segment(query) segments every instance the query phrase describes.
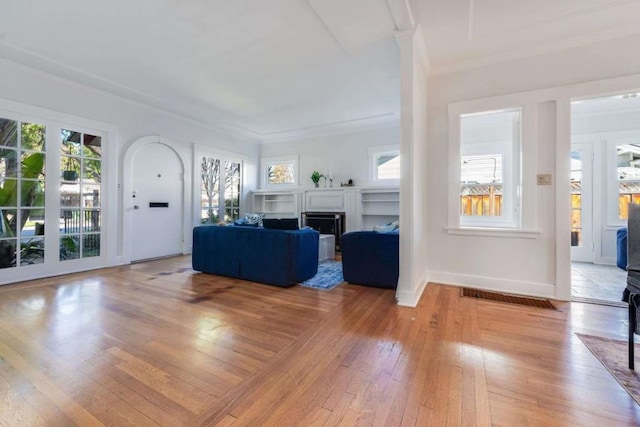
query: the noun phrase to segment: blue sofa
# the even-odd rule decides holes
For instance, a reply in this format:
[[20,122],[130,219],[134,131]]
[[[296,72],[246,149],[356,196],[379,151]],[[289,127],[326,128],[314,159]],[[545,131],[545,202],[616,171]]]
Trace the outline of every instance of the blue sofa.
[[396,289],[399,275],[399,236],[398,232],[384,233],[372,231],[358,231],[342,234],[342,250],[343,278],[350,283],[381,288]]
[[245,227],[208,225],[195,227],[193,233],[192,265],[194,270],[214,274],[285,287],[304,281],[316,275],[318,267],[319,232],[310,229],[296,230],[284,230],[266,229],[259,227]]
[[628,229],[625,227],[617,230],[617,254],[616,263],[619,268],[626,270],[627,268],[627,239]]

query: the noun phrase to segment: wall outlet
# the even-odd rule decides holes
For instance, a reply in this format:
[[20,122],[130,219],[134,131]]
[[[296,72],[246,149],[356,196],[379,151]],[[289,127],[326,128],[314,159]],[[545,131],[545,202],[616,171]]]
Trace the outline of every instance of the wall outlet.
[[552,175],[550,174],[538,174],[537,177],[537,185],[551,185],[552,183]]

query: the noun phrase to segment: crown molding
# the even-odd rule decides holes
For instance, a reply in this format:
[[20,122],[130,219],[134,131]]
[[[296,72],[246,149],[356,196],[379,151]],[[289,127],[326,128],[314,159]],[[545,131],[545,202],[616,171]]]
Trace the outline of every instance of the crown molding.
[[541,55],[579,47],[586,46],[596,43],[629,36],[640,34],[640,28],[636,25],[617,28],[592,34],[578,36],[561,40],[554,41],[526,49],[519,48],[488,55],[469,60],[456,62],[441,66],[433,65],[429,74],[436,75],[445,75],[468,70]]
[[386,0],[386,2],[392,17],[395,23],[396,30],[401,32],[407,30],[411,29],[415,27],[415,23],[411,9],[408,0]]
[[253,131],[229,124],[221,119],[216,123],[199,119],[197,115],[190,112],[174,108],[170,103],[137,90],[86,72],[24,49],[5,43],[0,37],[0,61],[62,82],[94,91],[126,102],[145,107],[162,114],[219,132],[243,139],[259,140],[260,135]]
[[422,66],[425,74],[430,74],[432,69],[429,58],[425,42],[425,39],[420,25],[418,25],[410,30],[398,31],[393,34],[399,47],[402,47],[402,43],[410,42],[412,46],[413,50]]
[[349,133],[361,131],[399,126],[400,122],[400,113],[392,112],[382,114],[319,125],[279,132],[275,132],[261,135],[261,142],[266,143],[271,143],[280,142],[298,139],[302,139]]
[[425,39],[420,25],[417,25],[415,31],[414,47],[421,62],[424,70],[426,74],[430,74],[432,70],[427,48],[425,43]]
[[[129,103],[140,105],[166,115],[219,132],[245,140],[249,139],[258,143],[262,142],[283,141],[292,139],[344,133],[361,130],[385,127],[399,123],[399,115],[394,112],[385,113],[380,115],[363,117],[336,122],[274,132],[264,133],[233,124],[215,112],[208,109],[195,111],[184,108],[176,108],[174,103],[170,103],[137,90],[67,65],[30,51],[9,44],[0,39],[0,61],[28,70],[35,73],[86,89],[93,90]],[[212,121],[199,119],[203,114],[212,117]]]

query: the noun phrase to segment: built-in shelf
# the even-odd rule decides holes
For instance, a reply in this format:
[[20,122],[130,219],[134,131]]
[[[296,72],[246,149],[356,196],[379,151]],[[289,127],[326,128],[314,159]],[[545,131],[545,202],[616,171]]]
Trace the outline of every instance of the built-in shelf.
[[258,190],[252,192],[253,212],[262,213],[269,218],[301,218],[302,212],[344,212],[346,221],[346,231],[369,230],[375,226],[399,220],[400,193],[398,188],[385,187],[381,188],[351,188],[309,189],[301,189],[285,191],[274,191]]
[[300,212],[299,194],[296,192],[253,192],[253,208],[254,212],[263,214],[268,218],[299,218]]
[[363,189],[361,192],[361,225],[362,229],[368,230],[372,229],[375,225],[380,225],[399,220],[399,189],[395,188],[378,188],[374,189]]

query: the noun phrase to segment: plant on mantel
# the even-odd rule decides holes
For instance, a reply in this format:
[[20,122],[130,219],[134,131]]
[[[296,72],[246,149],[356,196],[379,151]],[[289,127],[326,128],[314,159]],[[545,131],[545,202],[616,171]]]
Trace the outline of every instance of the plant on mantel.
[[319,185],[319,180],[325,175],[319,174],[321,173],[316,170],[315,169],[311,175],[311,179],[313,182],[315,187],[317,188]]

